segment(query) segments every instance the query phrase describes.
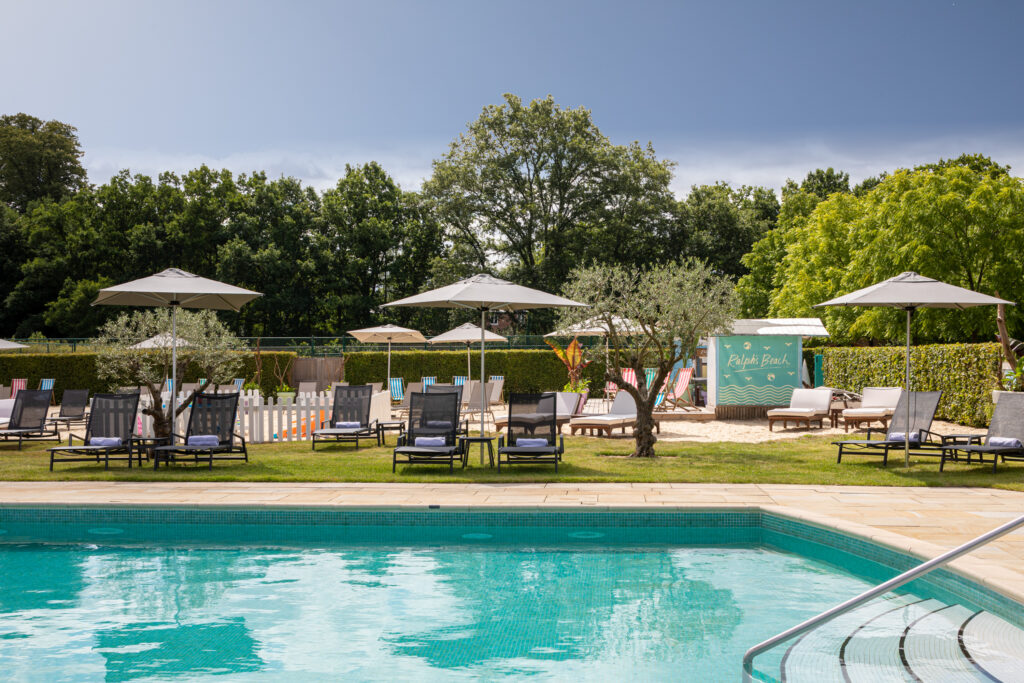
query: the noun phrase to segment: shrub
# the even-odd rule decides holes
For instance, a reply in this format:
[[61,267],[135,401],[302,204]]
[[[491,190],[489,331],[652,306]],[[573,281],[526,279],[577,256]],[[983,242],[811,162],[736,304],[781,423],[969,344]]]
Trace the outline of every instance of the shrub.
[[[944,344],[916,346],[912,348],[911,390],[920,391],[942,390],[943,394],[936,415],[938,419],[981,427],[987,423],[992,410],[991,393],[1001,364],[1001,351],[998,343],[980,344]],[[901,347],[838,347],[823,349],[825,384],[832,387],[859,392],[866,386],[903,386],[905,374],[905,349]]]

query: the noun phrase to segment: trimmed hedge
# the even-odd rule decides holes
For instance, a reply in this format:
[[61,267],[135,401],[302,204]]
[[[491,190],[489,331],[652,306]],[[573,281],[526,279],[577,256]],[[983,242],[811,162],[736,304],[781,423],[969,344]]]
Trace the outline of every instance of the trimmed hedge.
[[[924,391],[942,390],[943,394],[936,415],[938,419],[981,427],[988,423],[992,409],[991,392],[1001,364],[1001,349],[997,343],[979,344],[941,344],[916,346],[911,349],[911,390]],[[827,386],[858,392],[866,386],[903,386],[905,374],[905,349],[901,347],[827,347],[822,350],[824,354],[824,378]]]
[[[486,351],[486,372],[488,376],[501,375],[505,377],[505,392],[532,392],[561,390],[568,380],[565,367],[551,350],[505,350]],[[466,373],[466,353],[462,351],[392,351],[392,377],[401,377],[407,382],[418,381],[425,376],[435,376],[440,383],[450,382],[453,376]],[[354,352],[346,354],[345,377],[352,385],[384,380],[387,373],[387,352]],[[594,360],[584,371],[584,376],[591,379],[592,392],[603,387],[604,366],[603,353],[600,360]],[[472,379],[479,379],[480,351],[471,351]]]
[[[1,353],[0,358],[0,384],[10,385],[12,378],[27,378],[29,389],[38,388],[41,378],[55,378],[54,395],[59,403],[64,389],[87,389],[92,393],[111,391],[117,388],[117,384],[98,379],[96,368],[98,353],[53,353],[49,354]],[[277,382],[273,375],[274,357],[279,357],[282,366],[297,355],[291,352],[264,352],[261,391],[265,394],[272,393]],[[243,365],[238,376],[251,380],[255,375],[255,355],[250,352],[243,352]],[[196,382],[199,378],[197,373],[190,370],[184,373],[182,382]]]

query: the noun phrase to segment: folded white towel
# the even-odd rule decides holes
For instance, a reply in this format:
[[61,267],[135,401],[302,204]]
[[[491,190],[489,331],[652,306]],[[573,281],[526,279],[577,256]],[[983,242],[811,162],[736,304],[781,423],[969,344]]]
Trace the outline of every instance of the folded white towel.
[[987,445],[991,447],[1010,448],[1022,448],[1022,444],[1020,440],[1010,437],[1000,437],[994,436],[987,439]]
[[118,447],[122,445],[122,439],[115,437],[92,437],[89,441],[89,446],[108,447]]
[[444,437],[416,437],[413,444],[418,447],[442,447],[446,445]]
[[214,435],[193,435],[188,438],[187,443],[188,446],[199,447],[205,447],[210,448],[220,446],[220,440],[218,436]]
[[335,423],[335,428],[342,429],[357,429],[361,427],[361,423],[357,421],[344,421]]
[[528,448],[531,447],[545,447],[549,445],[547,439],[539,438],[517,438],[515,443],[516,447]]
[[[887,441],[899,441],[904,442],[908,441],[904,432],[890,432],[887,436]],[[920,443],[920,433],[912,433],[909,438],[909,443]]]

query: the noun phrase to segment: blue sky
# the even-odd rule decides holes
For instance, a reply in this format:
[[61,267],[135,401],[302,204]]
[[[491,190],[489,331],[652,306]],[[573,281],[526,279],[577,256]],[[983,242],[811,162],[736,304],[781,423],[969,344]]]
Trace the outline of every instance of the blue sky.
[[286,2],[282,1],[66,2],[0,0],[4,39],[0,43],[0,110],[60,119],[78,127],[91,180],[100,183],[121,167],[147,173],[191,168],[203,162],[241,172],[264,168],[272,175],[294,175],[322,187],[332,184],[346,164],[378,159],[405,187],[415,188],[454,137],[486,106],[510,91],[528,99],[552,94],[562,106],[591,108],[596,123],[614,142],[651,141],[659,155],[678,162],[676,191],[683,195],[691,184],[724,180],[777,187],[817,166],[847,169],[855,179],[887,169],[975,151],[1024,169],[1024,51],[1020,40],[1024,3],[947,1],[670,2],[446,1]]

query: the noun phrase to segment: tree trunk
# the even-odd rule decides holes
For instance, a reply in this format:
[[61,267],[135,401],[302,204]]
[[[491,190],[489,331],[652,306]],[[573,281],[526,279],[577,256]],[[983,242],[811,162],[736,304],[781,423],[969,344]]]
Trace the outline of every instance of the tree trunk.
[[637,403],[637,417],[634,427],[635,449],[630,457],[654,458],[655,454],[654,446],[657,440],[654,433],[653,402],[646,401]]

